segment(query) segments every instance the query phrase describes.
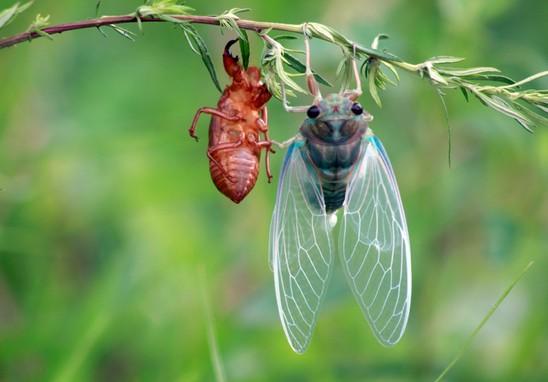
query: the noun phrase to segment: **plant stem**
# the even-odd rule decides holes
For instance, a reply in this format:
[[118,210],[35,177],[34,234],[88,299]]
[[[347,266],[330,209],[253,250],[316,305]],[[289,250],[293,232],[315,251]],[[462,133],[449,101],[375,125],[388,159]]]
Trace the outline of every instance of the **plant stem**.
[[[119,16],[108,16],[80,21],[55,25],[40,30],[50,35],[63,33],[68,31],[106,26],[114,24],[119,24],[136,23],[138,20],[135,15],[123,15]],[[302,32],[302,26],[297,24],[290,24],[267,22],[261,22],[241,19],[236,21],[240,28],[259,32],[268,29],[297,33]],[[25,41],[30,41],[44,36],[34,31],[28,31],[11,36],[0,40],[0,49],[9,47]],[[214,16],[175,15],[173,15],[172,18],[182,21],[186,21],[197,24],[220,25],[219,19]],[[165,19],[154,17],[141,17],[141,22],[166,22]]]
[[441,382],[446,375],[459,360],[468,348],[479,332],[486,323],[495,312],[501,304],[506,298],[512,290],[534,263],[535,262],[531,261],[526,266],[512,282],[504,291],[478,325],[474,330],[468,337],[458,352],[449,364],[443,371],[435,380],[434,382]]
[[[493,75],[483,74],[499,70],[492,68],[474,68],[444,73],[447,69],[443,65],[461,61],[459,58],[446,56],[434,57],[422,63],[414,64],[406,62],[385,51],[367,47],[355,43],[330,27],[316,23],[288,24],[241,19],[231,10],[217,16],[199,16],[201,15],[150,13],[144,15],[138,12],[144,7],[139,7],[136,12],[124,15],[108,16],[40,28],[36,27],[15,35],[0,39],[0,49],[10,47],[19,43],[74,30],[91,28],[110,27],[117,28],[118,33],[125,34],[116,25],[120,24],[158,22],[168,22],[182,24],[202,24],[226,27],[227,23],[237,29],[244,29],[263,34],[270,30],[301,34],[337,45],[346,52],[351,52],[359,58],[366,57],[367,62],[376,61],[385,65],[397,76],[396,68],[401,69],[427,79],[438,89],[461,89],[467,98],[467,91],[476,96],[485,105],[515,120],[530,133],[537,125],[548,125],[548,120],[545,116],[548,103],[548,94],[546,90],[537,91],[516,89],[520,85],[524,84],[548,75],[548,71],[541,72],[516,83],[504,86],[496,85],[485,86],[481,81],[501,82],[502,77],[505,83],[512,80],[501,74]],[[298,86],[291,81],[284,69],[283,48],[274,53],[279,64],[271,69],[270,78],[274,78],[273,90],[277,85],[276,77],[297,90]],[[374,90],[386,81],[381,70],[377,70],[373,82]],[[210,61],[206,48],[201,54],[204,60]],[[527,102],[530,109],[519,106],[518,101]],[[211,78],[216,82],[214,71]],[[481,74],[478,78],[471,76]]]

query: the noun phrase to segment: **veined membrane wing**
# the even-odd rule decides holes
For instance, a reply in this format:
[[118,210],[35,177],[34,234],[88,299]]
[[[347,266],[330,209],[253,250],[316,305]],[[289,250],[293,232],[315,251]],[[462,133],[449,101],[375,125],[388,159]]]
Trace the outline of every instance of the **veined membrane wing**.
[[308,346],[315,326],[319,309],[324,296],[333,266],[333,248],[323,195],[317,174],[306,159],[302,150],[303,140],[296,140],[289,148],[285,158],[279,182],[275,207],[272,219],[270,237],[270,253],[275,282],[276,297],[280,316],[284,331],[293,350],[302,354]]
[[411,290],[410,244],[407,226],[401,199],[392,168],[387,155],[379,139],[371,135],[364,138],[364,148],[347,188],[342,225],[339,237],[339,249],[342,263],[350,286],[376,337],[385,345],[392,345],[398,342],[406,327],[410,308]]

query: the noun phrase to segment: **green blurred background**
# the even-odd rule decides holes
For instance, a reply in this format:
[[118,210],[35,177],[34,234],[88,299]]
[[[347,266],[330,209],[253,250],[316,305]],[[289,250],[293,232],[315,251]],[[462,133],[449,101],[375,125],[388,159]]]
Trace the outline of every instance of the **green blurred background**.
[[[548,381],[548,171],[548,128],[539,128],[534,136],[524,132],[516,123],[473,101],[467,105],[459,92],[448,93],[447,101],[453,134],[452,167],[448,167],[447,127],[439,98],[426,81],[402,72],[401,85],[383,92],[384,108],[378,109],[367,94],[361,101],[375,117],[373,128],[391,155],[406,210],[412,243],[413,300],[407,333],[397,346],[386,349],[376,342],[342,278],[334,278],[309,351],[301,357],[291,352],[282,331],[275,304],[273,280],[267,261],[268,230],[276,186],[267,184],[263,169],[256,187],[241,205],[234,205],[216,190],[209,178],[205,139],[194,143],[186,131],[197,107],[215,105],[219,96],[198,56],[192,53],[180,31],[168,25],[148,25],[134,44],[109,31],[107,40],[95,30],[77,31],[0,51],[0,381],[83,381],[100,380],[209,381],[215,378],[207,337],[204,293],[211,304],[220,356],[229,381],[405,381],[434,380],[512,279],[531,259],[537,262],[495,314],[448,377],[448,381]],[[379,31],[391,35],[385,46],[408,61],[418,62],[435,55],[449,54],[466,57],[468,66],[495,66],[517,79],[548,68],[548,5],[547,1],[404,0],[222,1],[189,3],[201,14],[218,14],[231,7],[251,7],[251,19],[297,23],[310,20],[326,23],[367,45]],[[43,0],[3,31],[3,36],[26,29],[36,13],[51,14],[53,23],[94,17],[95,2]],[[284,113],[278,101],[270,102],[272,138],[283,141],[296,133],[302,116]],[[314,67],[333,80],[339,53],[324,43],[313,42]],[[223,83],[228,80],[219,67],[222,48],[230,36],[211,26],[198,26],[209,46]],[[102,14],[129,13],[141,1],[103,1]],[[257,63],[261,43],[253,36],[252,59]],[[273,156],[273,169],[277,175],[284,153]],[[199,135],[206,138],[206,117],[199,126]],[[536,88],[547,88],[548,80],[535,82]],[[0,10],[13,2],[0,0]]]

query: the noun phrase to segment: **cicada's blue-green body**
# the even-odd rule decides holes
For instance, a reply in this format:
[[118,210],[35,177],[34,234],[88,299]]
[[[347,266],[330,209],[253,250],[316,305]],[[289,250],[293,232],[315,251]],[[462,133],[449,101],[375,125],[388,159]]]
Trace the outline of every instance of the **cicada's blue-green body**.
[[[373,135],[368,126],[372,118],[359,104],[343,94],[331,94],[319,100],[308,109],[306,118],[286,155],[280,178],[270,234],[270,253],[280,317],[286,335],[293,350],[301,354],[308,347],[317,318],[317,314],[333,269],[334,253],[338,250],[349,285],[374,333],[383,345],[392,345],[399,341],[405,330],[409,313],[411,294],[410,244],[403,207],[393,171],[380,140]],[[337,221],[336,212],[343,210],[336,250],[333,232]]]
[[309,115],[299,130],[302,136],[302,155],[306,156],[310,163],[317,172],[323,193],[326,212],[331,213],[340,208],[343,204],[350,175],[367,143],[364,139],[368,126],[368,117],[363,115],[363,108],[340,94],[331,94],[307,111]]

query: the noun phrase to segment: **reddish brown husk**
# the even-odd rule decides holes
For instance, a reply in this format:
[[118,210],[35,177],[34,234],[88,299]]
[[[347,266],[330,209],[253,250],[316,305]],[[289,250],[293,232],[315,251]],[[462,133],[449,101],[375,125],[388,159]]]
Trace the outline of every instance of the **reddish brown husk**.
[[258,177],[260,156],[262,148],[266,150],[266,169],[269,182],[271,178],[269,163],[269,153],[273,152],[271,148],[272,144],[268,135],[267,113],[266,104],[272,96],[265,85],[260,82],[260,70],[256,67],[249,67],[246,71],[230,53],[229,48],[238,40],[232,40],[227,43],[223,56],[223,62],[226,71],[232,79],[232,83],[226,87],[215,109],[205,107],[198,110],[189,131],[191,137],[197,139],[195,132],[197,122],[202,112],[212,115],[209,131],[209,142],[207,154],[210,161],[210,174],[215,185],[222,193],[236,203],[244,199],[254,186]]

